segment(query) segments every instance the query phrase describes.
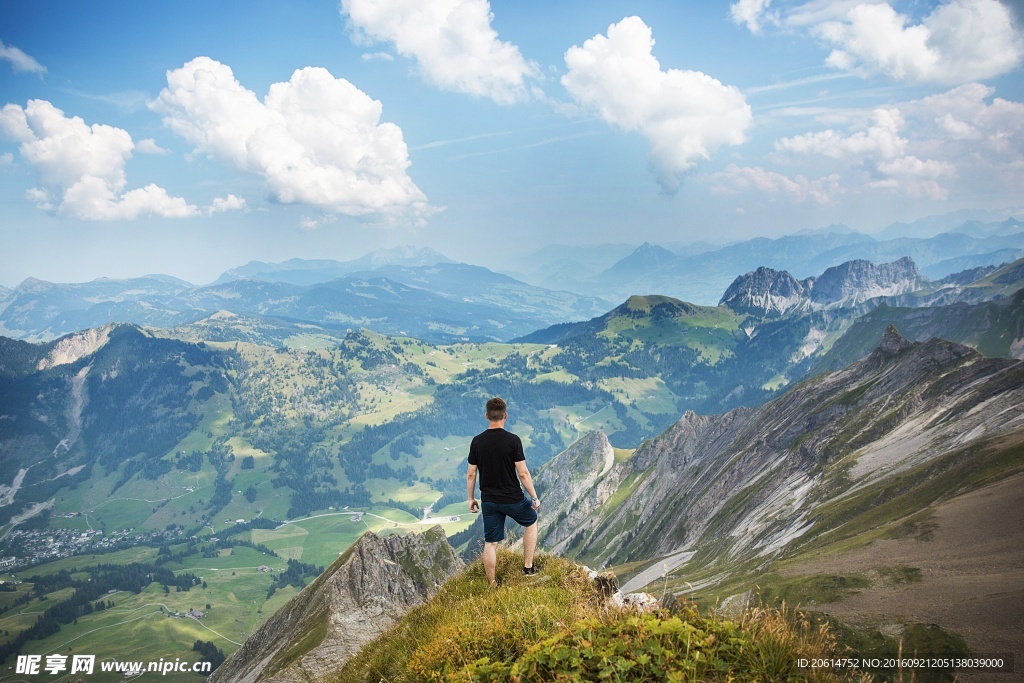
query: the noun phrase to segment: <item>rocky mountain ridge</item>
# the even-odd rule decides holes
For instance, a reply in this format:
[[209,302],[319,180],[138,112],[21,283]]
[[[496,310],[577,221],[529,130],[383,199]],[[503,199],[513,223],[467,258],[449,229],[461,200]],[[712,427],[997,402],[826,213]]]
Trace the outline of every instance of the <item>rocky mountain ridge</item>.
[[764,267],[736,278],[726,291],[719,303],[737,312],[766,317],[783,315],[792,312],[856,306],[879,297],[894,297],[921,289],[926,281],[911,258],[905,257],[891,263],[876,264],[863,260],[853,260],[825,270],[820,276],[798,280],[789,273]]
[[[1000,439],[1024,427],[1024,361],[986,358],[968,347],[943,341],[910,342],[890,327],[874,352],[843,370],[805,381],[778,398],[756,408],[740,408],[721,415],[706,416],[688,412],[665,433],[640,445],[632,456],[601,474],[604,459],[602,437],[590,435],[551,461],[536,477],[551,514],[562,521],[548,529],[541,542],[601,565],[698,551],[721,562],[767,558],[839,528],[865,510],[857,497],[863,490],[882,491],[896,478],[921,475],[910,488],[958,467],[965,453],[998,447]],[[579,484],[567,484],[563,471],[584,471]],[[847,520],[828,512],[849,505]],[[895,493],[873,495],[874,506]]]
[[462,570],[464,565],[447,542],[442,528],[435,527],[421,534],[380,537],[368,532],[301,592],[276,612],[245,641],[208,679],[213,683],[300,683],[310,680],[322,680],[412,607],[421,603],[449,577]]

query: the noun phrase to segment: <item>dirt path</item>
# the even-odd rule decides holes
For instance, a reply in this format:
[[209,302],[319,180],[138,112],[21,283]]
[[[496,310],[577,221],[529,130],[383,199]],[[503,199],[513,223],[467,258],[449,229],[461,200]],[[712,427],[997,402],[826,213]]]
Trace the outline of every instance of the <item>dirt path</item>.
[[786,569],[786,575],[863,573],[876,567],[901,565],[921,569],[921,582],[887,588],[870,588],[819,609],[851,623],[933,623],[961,634],[974,654],[1014,653],[1015,674],[961,675],[961,681],[1003,681],[1024,679],[1024,475],[1017,475],[934,507],[934,528],[928,541],[909,538],[880,541],[846,554],[814,559]]

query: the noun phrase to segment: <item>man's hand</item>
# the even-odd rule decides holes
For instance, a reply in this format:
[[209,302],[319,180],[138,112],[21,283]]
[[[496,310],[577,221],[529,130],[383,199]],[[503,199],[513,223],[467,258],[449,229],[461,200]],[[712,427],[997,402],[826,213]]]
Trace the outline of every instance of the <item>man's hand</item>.
[[531,507],[535,510],[539,509],[540,505],[540,499],[538,498],[532,498],[531,503],[532,501]]
[[475,498],[469,501],[469,508],[470,512],[475,514],[479,512],[479,506],[478,502]]

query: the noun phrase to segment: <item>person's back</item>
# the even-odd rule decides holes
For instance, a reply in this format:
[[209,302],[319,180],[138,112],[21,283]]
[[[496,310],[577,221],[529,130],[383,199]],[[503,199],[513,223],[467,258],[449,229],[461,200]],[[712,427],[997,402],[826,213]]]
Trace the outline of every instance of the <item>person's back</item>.
[[526,461],[520,437],[502,428],[489,429],[473,437],[470,448],[470,463],[477,464],[479,473],[481,498],[482,502],[517,503],[523,499],[523,493],[516,471],[516,462]]
[[[505,517],[511,517],[524,528],[524,574],[534,574],[533,558],[537,542],[537,510],[540,504],[526,462],[520,437],[503,429],[507,418],[506,403],[496,396],[487,402],[488,429],[472,439],[468,460],[467,485],[470,511],[475,513],[482,509],[485,529],[485,543],[483,557],[485,572],[491,585],[495,587],[496,545],[504,539]],[[476,477],[479,472],[482,506],[478,506],[475,496]],[[527,489],[529,497],[525,496],[520,484]]]

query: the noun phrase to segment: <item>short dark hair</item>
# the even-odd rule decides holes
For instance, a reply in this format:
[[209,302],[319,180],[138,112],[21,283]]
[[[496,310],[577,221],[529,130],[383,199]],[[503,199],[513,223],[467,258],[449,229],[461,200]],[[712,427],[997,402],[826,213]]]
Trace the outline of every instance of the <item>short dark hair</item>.
[[486,413],[488,421],[499,421],[507,416],[507,406],[505,401],[499,397],[495,397],[488,400],[486,406]]

